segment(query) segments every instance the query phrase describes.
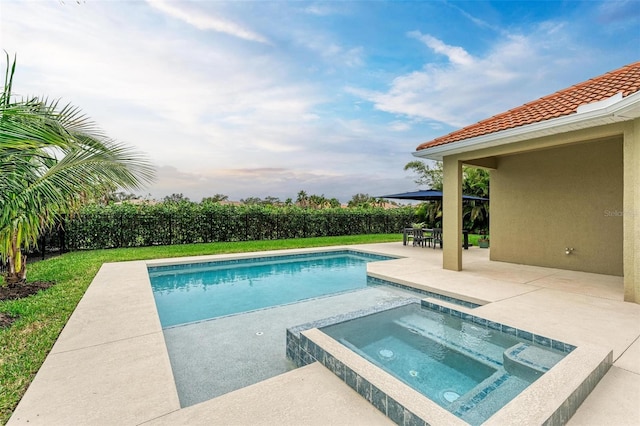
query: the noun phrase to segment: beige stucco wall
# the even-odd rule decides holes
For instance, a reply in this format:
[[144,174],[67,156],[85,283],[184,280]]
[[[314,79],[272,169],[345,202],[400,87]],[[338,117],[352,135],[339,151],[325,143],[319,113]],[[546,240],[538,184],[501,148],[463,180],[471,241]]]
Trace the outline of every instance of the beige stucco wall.
[[640,303],[640,119],[636,119],[625,128],[624,135],[624,228],[624,280],[625,286],[624,297],[625,301]]
[[[497,168],[491,171],[491,199],[490,203],[491,225],[491,259],[510,262],[623,276],[623,139],[621,135],[601,140],[497,157]],[[566,255],[564,250],[568,247],[575,249],[572,254]]]
[[462,230],[462,206],[459,201],[462,196],[462,163],[455,158],[448,157],[443,160],[443,193],[448,195],[443,197],[443,268],[458,271],[462,269],[462,259],[460,237]]

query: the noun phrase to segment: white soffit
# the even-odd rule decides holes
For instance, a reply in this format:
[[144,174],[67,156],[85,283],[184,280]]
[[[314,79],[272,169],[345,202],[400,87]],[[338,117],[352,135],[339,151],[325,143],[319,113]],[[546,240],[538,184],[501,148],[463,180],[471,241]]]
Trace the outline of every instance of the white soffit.
[[640,117],[640,91],[623,98],[621,93],[600,101],[579,106],[576,112],[569,115],[547,120],[472,138],[466,139],[416,151],[412,153],[415,157],[437,160],[442,160],[444,156],[453,155],[485,148],[493,147],[535,138],[563,133],[603,125],[632,120]]

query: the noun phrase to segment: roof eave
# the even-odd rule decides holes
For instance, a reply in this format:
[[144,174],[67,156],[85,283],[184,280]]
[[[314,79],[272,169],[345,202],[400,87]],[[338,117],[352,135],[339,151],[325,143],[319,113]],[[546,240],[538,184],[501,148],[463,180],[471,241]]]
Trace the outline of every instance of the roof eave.
[[416,157],[435,160],[441,160],[446,156],[459,154],[480,149],[498,146],[535,138],[614,123],[632,120],[640,117],[640,92],[636,92],[614,103],[600,108],[556,118],[476,137],[418,150],[412,153]]

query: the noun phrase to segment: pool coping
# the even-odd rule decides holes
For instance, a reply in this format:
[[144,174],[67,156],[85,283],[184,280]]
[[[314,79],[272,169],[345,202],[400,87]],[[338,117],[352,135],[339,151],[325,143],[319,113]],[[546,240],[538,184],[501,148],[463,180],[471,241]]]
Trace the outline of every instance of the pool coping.
[[156,267],[176,265],[183,265],[195,263],[223,262],[230,261],[239,261],[258,258],[270,258],[287,257],[299,255],[305,255],[317,253],[334,252],[356,252],[376,256],[392,257],[381,261],[396,260],[402,257],[392,255],[373,250],[362,248],[354,249],[355,246],[346,246],[333,246],[278,250],[274,250],[255,252],[247,252],[210,255],[191,256],[176,258],[153,259],[144,261],[147,267]]

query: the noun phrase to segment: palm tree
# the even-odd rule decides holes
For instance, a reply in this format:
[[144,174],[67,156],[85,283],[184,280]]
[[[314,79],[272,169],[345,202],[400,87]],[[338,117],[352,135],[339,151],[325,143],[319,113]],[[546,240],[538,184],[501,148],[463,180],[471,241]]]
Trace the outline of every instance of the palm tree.
[[153,179],[154,170],[145,156],[107,137],[77,108],[70,105],[60,107],[57,101],[32,97],[15,100],[12,95],[12,86],[16,63],[15,57],[11,66],[8,55],[4,86],[0,99],[0,192],[0,259],[9,264],[4,278],[7,283],[26,282],[26,258],[21,251],[36,246],[39,234],[52,225],[64,215],[71,213],[82,203],[98,197],[115,186],[125,189],[138,189]]
[[[490,177],[489,172],[485,169],[469,167],[464,167],[463,193],[485,198],[489,198]],[[489,225],[489,204],[484,201],[475,201],[471,200],[463,204],[463,219],[465,222],[465,229],[482,230],[488,229]]]
[[323,195],[319,195],[313,194],[308,197],[308,206],[314,209],[322,209],[328,206],[330,206],[330,203],[328,199]]
[[300,207],[305,208],[308,206],[309,197],[308,197],[307,193],[303,190],[302,190],[298,192],[296,202]]

